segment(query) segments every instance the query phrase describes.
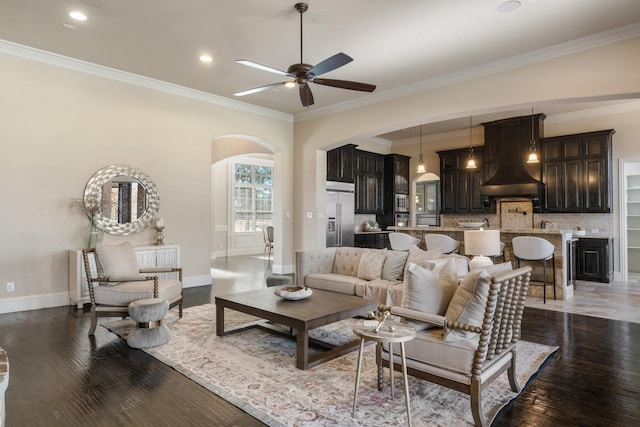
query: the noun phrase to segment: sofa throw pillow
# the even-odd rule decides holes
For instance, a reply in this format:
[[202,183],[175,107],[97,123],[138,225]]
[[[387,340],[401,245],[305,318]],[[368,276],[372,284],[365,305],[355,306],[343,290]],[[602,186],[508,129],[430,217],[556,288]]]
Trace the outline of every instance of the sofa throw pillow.
[[[490,285],[491,274],[484,269],[472,270],[462,281],[458,287],[446,311],[445,316],[448,320],[455,322],[459,322],[478,327],[482,325],[483,318]],[[444,342],[462,341],[478,335],[471,332],[456,330],[446,327],[444,329]]]
[[408,255],[409,255],[407,251],[399,251],[387,250],[385,253],[385,260],[383,266],[382,274],[381,278],[385,280],[395,281],[399,281],[403,279],[404,269]]
[[374,280],[381,279],[382,272],[385,261],[385,254],[386,250],[365,249],[360,258],[360,262],[358,268],[357,277],[366,280]]
[[424,265],[428,261],[437,259],[441,258],[442,254],[441,249],[437,249],[429,250],[425,251],[414,245],[409,249],[409,253],[406,261],[403,273],[403,281],[405,286],[408,279],[407,275],[407,271],[408,267],[411,263],[419,265]]
[[108,277],[114,281],[130,281],[143,280],[144,276],[140,272],[134,247],[129,241],[118,245],[106,245],[100,243],[96,245],[95,253],[97,272],[102,277]]
[[412,263],[408,268],[408,280],[403,290],[403,294],[402,307],[409,308],[423,312],[440,315],[444,315],[451,300],[456,291],[458,284],[455,263],[453,260],[447,260],[447,262],[436,270],[431,270]]

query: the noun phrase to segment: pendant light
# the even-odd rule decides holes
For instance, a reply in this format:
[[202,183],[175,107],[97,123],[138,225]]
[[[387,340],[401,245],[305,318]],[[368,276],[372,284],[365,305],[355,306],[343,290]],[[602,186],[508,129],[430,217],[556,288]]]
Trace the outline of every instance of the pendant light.
[[417,172],[418,174],[422,174],[426,173],[426,169],[424,165],[422,147],[422,125],[420,125],[420,152],[419,156]]
[[529,152],[527,163],[538,163],[539,161],[536,150],[536,145],[534,137],[534,110],[532,107],[531,118],[531,136]]
[[474,155],[474,150],[472,144],[472,118],[470,115],[469,122],[470,120],[469,131],[469,137],[470,143],[469,156],[466,167],[468,169],[473,169],[477,168],[477,167]]

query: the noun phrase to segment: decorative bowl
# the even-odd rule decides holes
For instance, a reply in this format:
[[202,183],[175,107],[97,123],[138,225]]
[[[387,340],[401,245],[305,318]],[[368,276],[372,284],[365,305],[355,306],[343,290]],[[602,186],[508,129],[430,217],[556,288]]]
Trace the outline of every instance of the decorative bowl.
[[484,226],[486,224],[483,222],[458,222],[458,225],[463,228],[480,228]]
[[312,294],[312,289],[299,286],[286,286],[275,290],[275,295],[287,300],[299,300],[304,299],[308,297]]

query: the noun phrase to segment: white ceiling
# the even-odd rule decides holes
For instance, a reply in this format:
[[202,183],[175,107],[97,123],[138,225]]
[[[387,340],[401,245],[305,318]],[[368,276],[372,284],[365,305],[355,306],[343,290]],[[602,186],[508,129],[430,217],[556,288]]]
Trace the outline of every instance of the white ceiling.
[[[237,59],[246,59],[282,70],[299,61],[299,14],[294,8],[294,0],[0,0],[0,39],[229,98],[294,115],[313,110],[320,112],[357,102],[372,102],[456,73],[468,75],[492,64],[523,62],[622,38],[640,34],[640,0],[520,0],[522,6],[509,14],[496,11],[502,0],[308,0],[309,10],[304,15],[304,62],[315,64],[339,52],[349,54],[355,61],[322,76],[326,78],[359,81],[378,85],[373,94],[340,89],[311,84],[316,104],[308,109],[301,106],[297,90],[283,87],[239,98],[232,96],[235,92],[282,81],[282,76],[235,63]],[[89,17],[85,22],[74,21],[67,16],[71,10],[80,10]],[[468,118],[435,127],[448,129],[468,126]],[[204,65],[198,58],[203,53],[211,54],[213,62]],[[65,29],[62,24],[72,25],[76,29]],[[505,116],[515,115],[519,112],[505,112]],[[566,111],[574,106],[561,106]]]

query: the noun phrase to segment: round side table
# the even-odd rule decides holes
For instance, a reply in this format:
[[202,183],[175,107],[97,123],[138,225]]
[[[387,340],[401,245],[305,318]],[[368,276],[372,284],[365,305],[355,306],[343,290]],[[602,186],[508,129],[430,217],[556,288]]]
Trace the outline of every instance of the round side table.
[[[373,327],[361,325],[353,327],[353,332],[361,339],[360,344],[353,405],[352,417],[355,417],[358,391],[362,366],[364,347],[366,341],[375,341],[379,347],[385,343],[389,344],[391,389],[392,397],[394,399],[394,382],[393,355],[393,343],[400,343],[402,372],[404,382],[406,410],[407,415],[408,425],[411,426],[411,419],[409,393],[408,384],[404,343],[415,338],[416,332],[414,328],[387,322],[380,328],[378,332],[373,332]],[[390,330],[388,325],[392,326],[394,330]]]

